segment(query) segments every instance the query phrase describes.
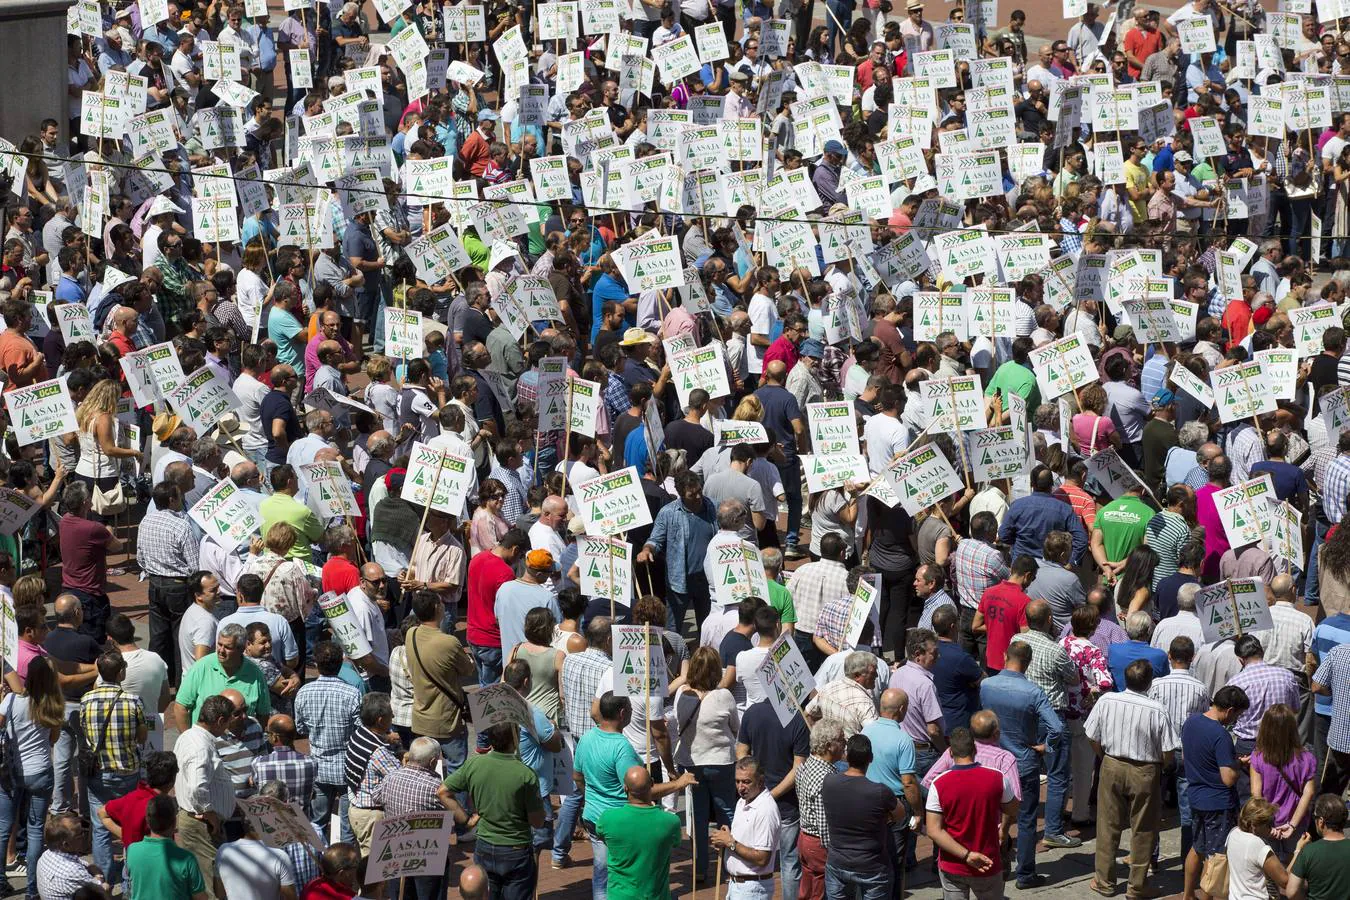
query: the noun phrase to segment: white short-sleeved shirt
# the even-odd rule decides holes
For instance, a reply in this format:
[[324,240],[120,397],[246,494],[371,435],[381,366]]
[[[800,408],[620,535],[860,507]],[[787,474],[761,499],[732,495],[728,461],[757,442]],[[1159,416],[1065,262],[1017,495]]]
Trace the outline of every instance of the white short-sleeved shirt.
[[757,671],[768,653],[768,646],[758,646],[747,651],[741,651],[735,657],[736,679],[731,689],[738,706],[738,711],[743,715],[751,704],[767,699],[767,695],[764,691],[762,682]]
[[218,623],[212,614],[197,603],[193,603],[184,613],[180,621],[178,641],[184,670],[190,667],[195,659],[195,645],[202,645],[214,650]]
[[1226,845],[1229,875],[1229,900],[1263,900],[1267,897],[1266,884],[1263,868],[1266,857],[1273,851],[1260,837],[1235,827],[1229,833]]
[[[775,303],[770,297],[758,293],[752,296],[748,309],[752,335],[770,336],[779,320]],[[756,347],[752,341],[748,343],[747,361],[749,374],[761,374],[763,370],[763,360],[767,347]]]
[[349,590],[345,597],[358,626],[371,647],[372,653],[380,663],[387,666],[389,662],[390,651],[387,631],[384,624],[383,613],[375,602],[371,600],[360,585]]
[[271,389],[249,373],[241,373],[232,386],[235,393],[242,403],[236,413],[240,422],[248,431],[241,438],[242,445],[248,450],[261,450],[267,447],[267,438],[262,429],[260,414],[261,403]]
[[907,430],[898,418],[882,414],[877,414],[868,419],[864,427],[863,437],[866,444],[868,466],[873,475],[879,474],[886,469],[894,455],[906,447]]
[[770,850],[770,857],[764,866],[752,866],[733,853],[728,853],[726,867],[730,876],[774,873],[779,842],[780,816],[776,802],[767,788],[748,803],[743,799],[738,799],[733,816],[731,831],[733,837],[739,844],[758,850]]
[[289,857],[284,850],[268,847],[260,841],[246,838],[223,844],[218,851],[216,869],[228,896],[249,897],[278,896],[282,886],[294,886],[295,881]]

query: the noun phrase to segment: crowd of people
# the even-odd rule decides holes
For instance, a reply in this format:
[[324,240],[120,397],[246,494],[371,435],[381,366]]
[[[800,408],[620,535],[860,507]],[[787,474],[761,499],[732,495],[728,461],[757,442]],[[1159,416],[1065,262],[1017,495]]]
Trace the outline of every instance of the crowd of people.
[[[1091,892],[1160,897],[1159,871],[1180,871],[1183,900],[1350,897],[1350,528],[1350,361],[1343,305],[1350,281],[1350,108],[1343,87],[1350,46],[1318,4],[1190,1],[1169,16],[1140,4],[1064,3],[1070,27],[963,3],[931,22],[923,0],[577,3],[228,3],[80,1],[69,12],[67,110],[34,110],[33,131],[0,143],[0,362],[6,423],[0,465],[0,838],[9,890],[33,898],[539,897],[540,869],[589,865],[593,900],[656,898],[717,883],[730,900],[883,900],[915,892],[987,900],[1048,885],[1044,854],[1095,846]],[[454,836],[391,870],[382,821],[443,815]],[[146,584],[148,633],[108,598],[120,554]],[[640,631],[648,664],[638,678],[622,640]],[[279,838],[274,816],[289,808],[304,820]]]

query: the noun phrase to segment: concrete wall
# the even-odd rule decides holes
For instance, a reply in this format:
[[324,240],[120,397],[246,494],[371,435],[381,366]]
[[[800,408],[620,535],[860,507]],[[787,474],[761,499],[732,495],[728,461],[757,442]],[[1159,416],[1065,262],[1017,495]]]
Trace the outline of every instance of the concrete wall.
[[0,0],[0,135],[17,145],[25,136],[36,133],[41,120],[48,117],[57,119],[61,124],[63,135],[67,137],[69,108],[67,100],[66,31],[66,0]]

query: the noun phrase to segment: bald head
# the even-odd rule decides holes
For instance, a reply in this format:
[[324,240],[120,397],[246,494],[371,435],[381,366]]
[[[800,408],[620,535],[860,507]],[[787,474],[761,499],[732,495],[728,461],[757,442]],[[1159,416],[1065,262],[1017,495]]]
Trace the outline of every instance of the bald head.
[[1269,583],[1268,590],[1269,594],[1268,599],[1270,603],[1285,601],[1290,603],[1294,598],[1294,582],[1291,576],[1287,574],[1279,574]]
[[972,715],[970,727],[973,737],[978,741],[988,743],[997,739],[999,726],[997,715],[989,710],[980,710]]
[[1042,599],[1034,599],[1024,608],[1028,626],[1032,629],[1043,632],[1047,630],[1052,620],[1052,612],[1049,603]]
[[277,743],[290,746],[297,738],[296,726],[292,717],[285,714],[275,714],[268,721],[266,729],[267,734]]
[[638,765],[630,767],[625,774],[624,782],[625,790],[630,800],[642,803],[650,802],[652,785],[651,775],[645,767]]
[[785,382],[787,371],[786,364],[780,360],[774,360],[767,365],[764,369],[764,375],[767,381],[777,384],[781,384]]
[[78,626],[82,620],[82,606],[79,598],[71,594],[60,594],[54,602],[54,608],[55,618],[58,625],[67,625]]
[[882,692],[880,700],[880,715],[884,718],[888,718],[898,722],[903,719],[907,710],[909,700],[906,692],[898,688],[890,688]]
[[541,505],[541,511],[550,515],[562,516],[566,513],[567,507],[565,502],[562,497],[555,495],[547,496]]
[[465,868],[460,877],[459,888],[461,896],[466,900],[482,900],[488,896],[488,880],[486,872],[476,864],[471,864]]
[[360,573],[362,578],[370,583],[375,584],[382,582],[386,578],[386,574],[381,564],[374,562],[368,562],[361,567]]

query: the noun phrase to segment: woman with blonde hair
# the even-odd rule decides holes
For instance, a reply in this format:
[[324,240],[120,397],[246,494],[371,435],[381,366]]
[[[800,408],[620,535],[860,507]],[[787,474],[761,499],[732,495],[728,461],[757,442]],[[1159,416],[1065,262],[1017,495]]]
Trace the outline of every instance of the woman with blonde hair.
[[710,802],[719,825],[730,826],[737,798],[734,780],[735,750],[739,719],[735,700],[730,690],[720,687],[723,671],[718,652],[710,647],[699,647],[689,661],[685,684],[676,691],[667,721],[671,734],[674,761],[677,769],[694,773],[696,783],[692,786],[696,864],[701,870],[695,873],[696,882],[706,880],[709,856],[708,813]]
[[1229,832],[1225,847],[1228,864],[1228,900],[1268,900],[1267,879],[1282,892],[1289,880],[1289,872],[1274,853],[1268,842],[1271,837],[1273,825],[1278,808],[1268,800],[1253,797],[1240,809],[1238,825]]
[[263,582],[262,607],[286,619],[293,633],[301,661],[306,658],[306,639],[304,622],[318,595],[317,585],[308,577],[303,562],[286,558],[299,537],[297,530],[287,522],[275,522],[264,535],[262,550],[245,564],[244,573],[257,575]]
[[1270,844],[1281,861],[1286,862],[1291,858],[1298,840],[1307,830],[1316,794],[1317,763],[1313,754],[1305,750],[1299,738],[1297,713],[1286,704],[1275,704],[1266,711],[1260,722],[1250,763],[1252,796],[1270,801],[1277,810],[1271,833]]
[[741,399],[735,409],[732,418],[738,421],[746,421],[759,422],[763,420],[764,412],[762,404],[758,397],[751,394]]
[[141,458],[140,448],[124,448],[117,445],[116,409],[123,390],[119,383],[111,379],[104,379],[93,386],[75,411],[79,449],[79,458],[75,470],[75,478],[89,486],[91,490],[111,491],[117,487],[120,474],[120,460]]

